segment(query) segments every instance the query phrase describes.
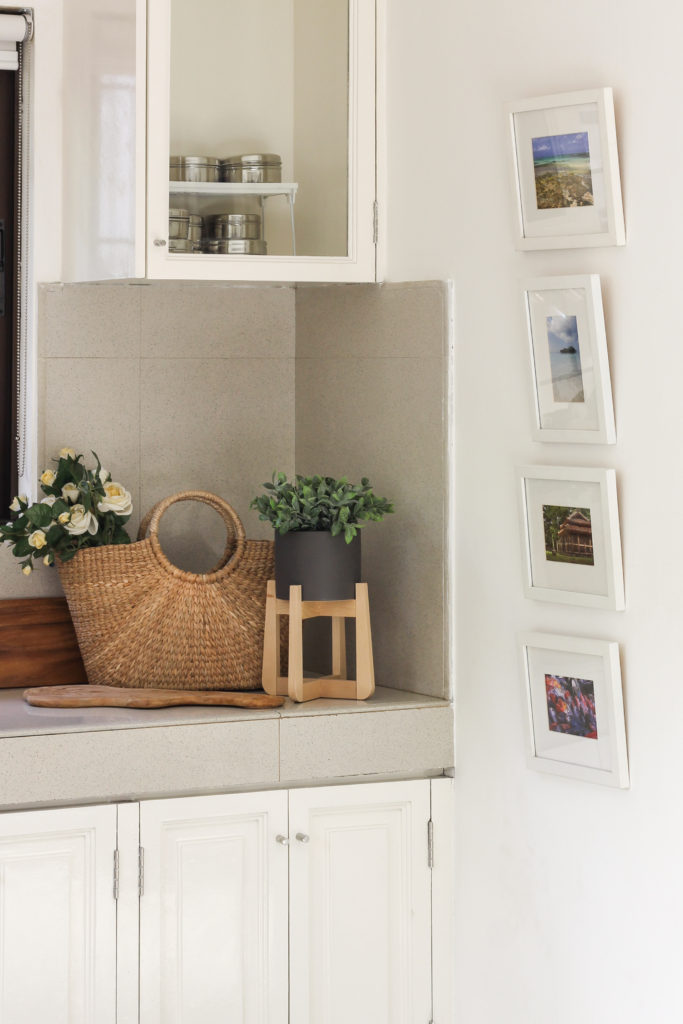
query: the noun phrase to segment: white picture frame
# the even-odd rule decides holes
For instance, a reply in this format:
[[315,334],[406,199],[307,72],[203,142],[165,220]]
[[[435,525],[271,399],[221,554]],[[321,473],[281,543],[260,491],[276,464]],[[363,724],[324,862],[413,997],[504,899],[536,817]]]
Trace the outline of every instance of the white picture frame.
[[526,466],[519,469],[525,595],[530,599],[571,604],[592,608],[623,610],[625,606],[624,585],[617,500],[616,475],[613,469],[546,466]]
[[534,278],[524,282],[524,306],[529,344],[532,388],[533,436],[537,442],[612,444],[616,443],[616,434],[601,287],[599,274]]
[[520,638],[522,673],[527,713],[529,750],[528,765],[534,770],[619,788],[629,788],[629,772],[619,653],[619,646],[616,642],[541,633],[522,633]]
[[515,211],[515,247],[520,250],[561,249],[626,244],[612,89],[606,87],[508,102],[506,106],[511,142]]

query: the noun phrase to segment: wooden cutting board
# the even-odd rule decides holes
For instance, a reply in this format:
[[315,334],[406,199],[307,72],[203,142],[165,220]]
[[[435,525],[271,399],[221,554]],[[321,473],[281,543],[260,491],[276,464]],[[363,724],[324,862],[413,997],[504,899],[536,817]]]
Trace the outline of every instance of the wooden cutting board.
[[23,695],[26,702],[35,707],[68,708],[95,707],[154,708],[187,705],[231,706],[254,709],[266,709],[280,707],[284,702],[284,698],[256,692],[200,691],[162,689],[158,688],[140,689],[91,685],[87,686],[52,686],[27,689]]
[[61,597],[0,600],[0,688],[88,683],[66,600]]

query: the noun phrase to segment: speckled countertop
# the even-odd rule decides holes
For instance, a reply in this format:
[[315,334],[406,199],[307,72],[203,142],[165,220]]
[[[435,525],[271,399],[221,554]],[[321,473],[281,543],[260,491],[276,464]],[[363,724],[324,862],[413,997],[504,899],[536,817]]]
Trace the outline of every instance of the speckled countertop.
[[299,704],[287,699],[282,707],[262,710],[218,707],[184,706],[172,708],[144,709],[111,708],[57,709],[31,707],[23,698],[24,689],[0,689],[0,738],[65,733],[234,722],[271,719],[280,717],[360,713],[442,706],[448,703],[426,695],[382,687],[378,687],[373,695],[365,701],[321,699]]
[[417,777],[438,774],[453,765],[453,710],[450,702],[425,695],[381,687],[366,702],[324,699],[298,704],[288,700],[281,708],[262,711],[230,708],[190,707],[140,710],[111,708],[71,709],[33,709],[22,699],[23,690],[0,690],[0,809],[115,801],[256,788],[270,788],[389,776]]

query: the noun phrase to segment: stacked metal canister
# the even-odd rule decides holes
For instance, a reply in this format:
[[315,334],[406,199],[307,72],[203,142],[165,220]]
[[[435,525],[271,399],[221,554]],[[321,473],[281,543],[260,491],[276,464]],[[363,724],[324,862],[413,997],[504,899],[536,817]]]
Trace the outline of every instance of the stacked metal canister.
[[[262,215],[255,213],[232,213],[215,215],[204,219],[185,210],[169,209],[169,252],[200,252],[222,254],[236,254],[267,255],[267,244],[263,237]],[[204,156],[170,156],[170,181],[246,183],[253,184],[281,182],[281,158],[276,154],[249,154],[223,158]]]

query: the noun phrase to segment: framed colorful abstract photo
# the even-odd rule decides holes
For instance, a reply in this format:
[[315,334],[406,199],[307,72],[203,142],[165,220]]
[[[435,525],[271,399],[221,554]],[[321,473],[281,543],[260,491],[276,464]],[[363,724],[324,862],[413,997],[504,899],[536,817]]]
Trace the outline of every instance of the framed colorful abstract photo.
[[529,766],[537,770],[620,788],[629,788],[629,776],[618,643],[540,633],[521,634],[522,673],[527,705],[530,743]]
[[528,466],[520,469],[524,563],[524,580],[526,596],[533,599],[582,605],[586,607],[624,610],[624,590],[615,471],[610,469],[537,466]]
[[533,430],[535,440],[548,442],[614,444],[616,437],[600,280],[598,275],[539,278],[525,282],[524,300],[530,347],[532,378],[534,425]]
[[512,142],[512,155],[516,208],[516,248],[523,250],[619,245],[625,244],[625,234],[612,89],[603,88],[506,103]]

